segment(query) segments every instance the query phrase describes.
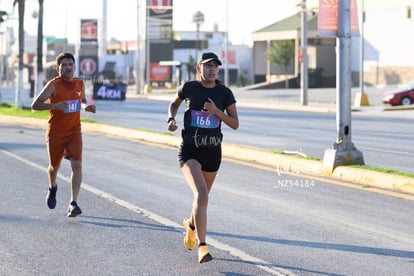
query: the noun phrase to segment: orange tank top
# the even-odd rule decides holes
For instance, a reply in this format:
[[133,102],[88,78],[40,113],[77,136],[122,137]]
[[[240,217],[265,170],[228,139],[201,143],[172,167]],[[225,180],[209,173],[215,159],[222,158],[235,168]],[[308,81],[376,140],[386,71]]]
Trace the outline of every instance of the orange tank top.
[[53,135],[67,135],[72,133],[81,131],[80,114],[81,106],[82,102],[85,102],[85,90],[83,81],[79,78],[75,78],[71,81],[66,81],[59,76],[50,81],[53,86],[54,84],[55,91],[55,95],[53,98],[49,98],[48,103],[56,103],[64,101],[70,104],[66,110],[49,110],[49,114],[48,127],[46,133],[46,137]]

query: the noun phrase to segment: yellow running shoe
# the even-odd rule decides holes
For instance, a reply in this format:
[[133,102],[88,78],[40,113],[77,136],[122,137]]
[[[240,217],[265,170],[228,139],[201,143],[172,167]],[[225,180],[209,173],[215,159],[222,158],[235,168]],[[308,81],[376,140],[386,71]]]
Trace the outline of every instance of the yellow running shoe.
[[196,231],[191,229],[190,224],[190,219],[184,219],[183,224],[185,231],[186,229],[186,234],[183,241],[185,249],[191,250],[195,249],[196,245]]
[[210,253],[208,252],[207,245],[202,245],[204,246],[199,246],[198,251],[198,260],[200,264],[203,263],[210,261],[213,259]]

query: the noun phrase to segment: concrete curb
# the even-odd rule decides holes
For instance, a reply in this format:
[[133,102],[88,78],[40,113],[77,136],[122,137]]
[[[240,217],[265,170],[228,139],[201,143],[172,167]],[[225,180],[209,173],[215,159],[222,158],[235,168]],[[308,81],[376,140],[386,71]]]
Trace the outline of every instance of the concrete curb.
[[387,111],[391,111],[408,110],[414,110],[414,103],[413,105],[403,106],[394,106],[386,107],[382,110]]
[[[253,163],[261,164],[274,169],[275,173],[304,174],[319,176],[326,176],[335,178],[360,184],[364,187],[374,187],[407,193],[414,194],[414,178],[349,167],[338,167],[328,176],[324,170],[322,161],[309,160],[302,158],[288,155],[276,154],[264,149],[242,145],[238,145],[227,143],[223,143],[223,157]],[[177,148],[181,140],[179,136],[155,133],[102,124],[82,123],[82,130],[86,132],[108,135],[121,138],[135,140],[145,142],[152,144],[164,145]],[[8,116],[0,115],[0,119],[1,123],[24,125],[32,126],[42,128],[46,128],[46,120],[40,119]]]

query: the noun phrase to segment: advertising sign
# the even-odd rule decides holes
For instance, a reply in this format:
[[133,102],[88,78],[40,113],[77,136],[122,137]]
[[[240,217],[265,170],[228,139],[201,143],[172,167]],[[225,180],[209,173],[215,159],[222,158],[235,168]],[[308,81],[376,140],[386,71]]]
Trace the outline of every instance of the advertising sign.
[[232,50],[228,50],[230,51],[227,51],[227,59],[226,56],[226,52],[224,51],[221,52],[221,57],[223,61],[230,65],[234,65],[237,64],[236,57],[236,51]]
[[80,56],[79,59],[79,69],[80,73],[84,76],[88,76],[89,77],[93,76],[97,73],[98,69],[98,57],[96,56]]
[[150,15],[151,17],[160,15],[165,14],[171,14],[172,16],[172,0],[150,0]]
[[173,28],[172,27],[173,23],[172,0],[149,0],[149,34],[152,40],[172,41]]
[[150,77],[151,81],[158,81],[163,82],[168,80],[170,76],[171,72],[171,68],[170,66],[160,65],[156,62],[152,62],[150,68]]
[[97,19],[81,19],[81,43],[84,42],[97,42],[98,38],[98,23]]

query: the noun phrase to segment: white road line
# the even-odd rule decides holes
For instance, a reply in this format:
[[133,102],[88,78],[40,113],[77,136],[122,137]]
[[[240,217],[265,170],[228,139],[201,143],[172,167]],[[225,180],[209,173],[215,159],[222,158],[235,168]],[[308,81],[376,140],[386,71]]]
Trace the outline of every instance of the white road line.
[[379,148],[375,148],[359,146],[358,148],[360,149],[364,149],[369,151],[380,152],[394,154],[405,155],[414,156],[414,152],[404,151],[400,151],[390,150]]
[[[82,188],[96,195],[136,213],[137,213],[155,221],[165,226],[173,228],[176,231],[180,233],[184,231],[182,225],[168,219],[143,208],[121,199],[89,185],[82,181]],[[274,275],[287,275],[291,276],[295,275],[293,272],[279,267],[274,267],[273,264],[259,258],[252,256],[241,250],[209,237],[209,245],[210,245],[220,250],[229,252],[229,254],[242,260],[248,262],[257,267],[265,271]],[[1,152],[15,159],[46,173],[48,169],[21,157],[11,152],[1,149],[0,152]],[[58,173],[58,178],[70,184],[71,178]]]

